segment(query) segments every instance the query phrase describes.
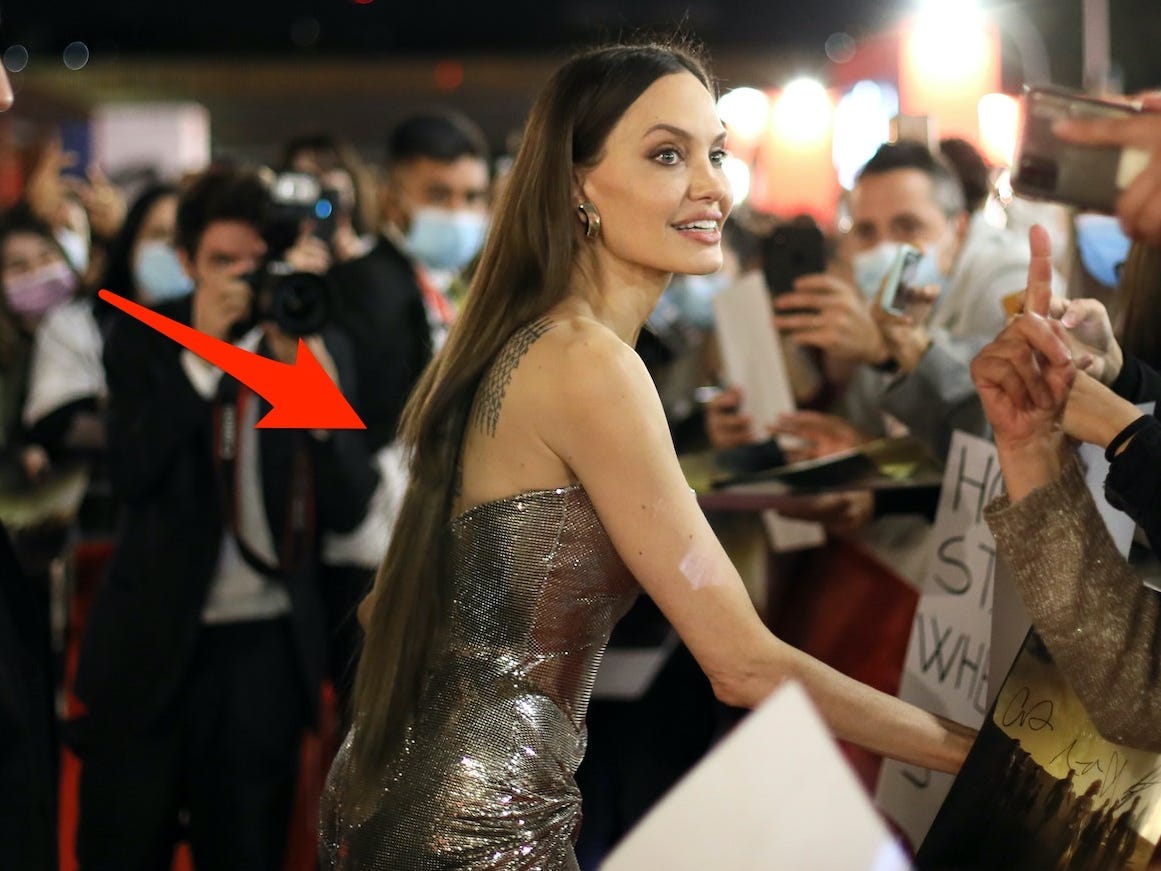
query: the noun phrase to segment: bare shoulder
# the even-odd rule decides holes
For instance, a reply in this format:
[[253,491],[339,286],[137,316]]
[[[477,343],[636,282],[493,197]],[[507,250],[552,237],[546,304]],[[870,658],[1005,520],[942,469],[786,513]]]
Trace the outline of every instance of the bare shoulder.
[[588,318],[576,317],[558,321],[558,327],[543,345],[540,363],[550,371],[556,388],[553,393],[559,403],[584,406],[591,401],[610,402],[627,393],[635,394],[642,389],[653,393],[652,381],[640,356],[605,325]]
[[494,436],[499,422],[501,411],[515,372],[536,344],[556,327],[557,323],[547,316],[520,327],[504,345],[481,381],[472,410],[472,425],[488,435]]
[[517,330],[503,348],[481,382],[473,408],[472,426],[484,434],[495,437],[502,416],[512,411],[525,419],[548,416],[572,418],[599,403],[604,406],[628,395],[640,396],[652,390],[652,382],[639,356],[604,325],[588,318],[545,316]]

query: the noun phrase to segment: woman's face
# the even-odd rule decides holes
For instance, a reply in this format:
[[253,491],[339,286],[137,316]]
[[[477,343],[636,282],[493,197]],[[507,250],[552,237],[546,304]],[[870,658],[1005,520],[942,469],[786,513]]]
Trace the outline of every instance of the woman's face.
[[732,206],[732,196],[723,168],[726,133],[718,117],[714,100],[703,84],[691,73],[684,72],[659,78],[629,107],[607,138],[601,159],[594,167],[579,174],[578,200],[591,200],[601,215],[601,232],[597,241],[610,255],[629,264],[661,273],[707,274],[722,267],[721,228]]
[[134,240],[130,263],[134,261],[141,246],[145,243],[156,241],[164,242],[170,246],[174,245],[178,199],[177,194],[166,194],[157,198],[149,208]]
[[29,274],[45,266],[66,262],[58,246],[51,240],[37,233],[16,231],[7,237],[0,252],[0,284],[6,284],[12,280]]

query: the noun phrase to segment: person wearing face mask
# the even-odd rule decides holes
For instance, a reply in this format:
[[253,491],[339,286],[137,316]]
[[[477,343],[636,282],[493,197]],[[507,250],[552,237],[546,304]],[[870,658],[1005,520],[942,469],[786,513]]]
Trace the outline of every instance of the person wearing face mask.
[[33,335],[47,314],[73,297],[79,285],[78,278],[49,229],[19,207],[7,217],[0,231],[0,402],[0,450],[8,462],[20,468],[28,479],[36,478],[47,465],[48,457],[43,447],[32,440],[22,426],[20,415],[27,394],[32,356]]
[[[28,393],[23,410],[24,423],[53,454],[81,454],[91,459],[99,455],[105,447],[104,425],[101,416],[107,391],[102,360],[103,338],[119,315],[114,308],[93,298],[73,300],[53,310],[38,328],[34,343]],[[108,264],[99,286],[152,307],[190,292],[192,285],[182,268],[172,244],[178,193],[175,186],[160,184],[147,188],[131,206],[120,234],[111,242]]]
[[380,200],[383,222],[373,248],[364,256],[336,264],[328,274],[337,292],[336,322],[352,340],[358,382],[375,388],[360,391],[355,407],[367,426],[368,440],[380,469],[380,483],[363,524],[351,534],[327,536],[322,547],[333,642],[339,647],[332,659],[344,672],[336,681],[341,699],[349,688],[359,632],[353,617],[356,604],[368,588],[375,568],[382,559],[406,483],[402,454],[394,440],[404,404],[455,317],[450,285],[481,249],[486,229],[489,198],[488,146],[481,130],[467,117],[451,111],[434,111],[408,118],[395,127],[388,138],[388,160]]
[[[943,457],[955,428],[984,434],[988,430],[967,368],[971,358],[1004,325],[1003,297],[1023,289],[1029,256],[1022,238],[988,223],[981,209],[968,212],[962,182],[942,159],[918,142],[884,144],[863,168],[849,197],[850,229],[841,243],[851,268],[850,281],[836,275],[807,276],[799,281],[794,292],[779,299],[778,310],[813,309],[813,314],[780,314],[775,323],[803,343],[819,347],[831,358],[845,361],[852,371],[840,409],[866,435],[883,435],[891,418],[900,422]],[[902,243],[924,251],[916,283],[929,287],[927,320],[889,316],[876,304],[880,287]]]

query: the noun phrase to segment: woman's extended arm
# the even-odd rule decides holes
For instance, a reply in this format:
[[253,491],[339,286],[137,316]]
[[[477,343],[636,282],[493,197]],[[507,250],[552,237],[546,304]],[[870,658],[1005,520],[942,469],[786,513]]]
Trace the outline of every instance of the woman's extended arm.
[[670,620],[710,679],[718,698],[732,705],[755,706],[786,680],[802,682],[836,736],[890,757],[944,771],[956,772],[968,751],[974,733],[857,682],[777,639],[761,622],[736,571],[714,535],[680,469],[657,394],[641,360],[612,333],[594,325],[559,343],[553,354],[555,398],[539,429],[547,446],[564,460],[585,488],[615,546],[633,574]]

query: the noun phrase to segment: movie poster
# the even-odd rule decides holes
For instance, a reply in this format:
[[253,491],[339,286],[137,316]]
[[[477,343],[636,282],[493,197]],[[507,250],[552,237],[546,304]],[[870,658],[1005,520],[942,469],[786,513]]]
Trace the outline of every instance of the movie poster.
[[1030,632],[982,727],[981,732],[919,851],[915,866],[922,871],[994,871],[999,868],[1026,871],[1104,871],[1145,868],[1161,832],[1161,756],[1111,743],[1100,736],[1035,632]]

